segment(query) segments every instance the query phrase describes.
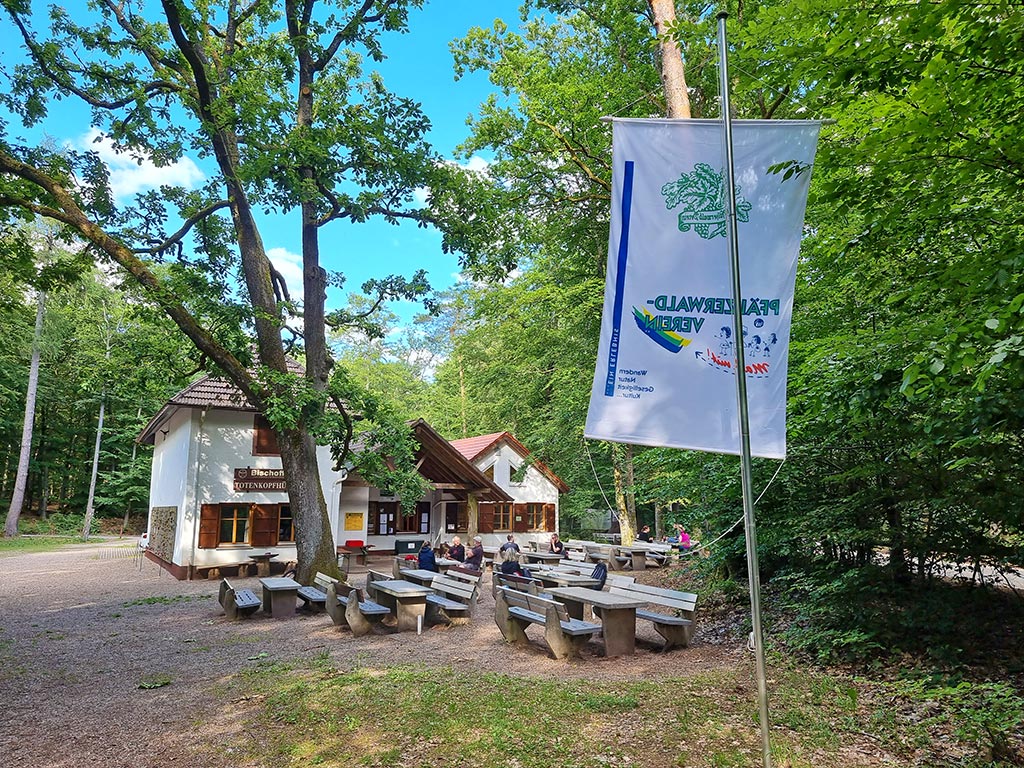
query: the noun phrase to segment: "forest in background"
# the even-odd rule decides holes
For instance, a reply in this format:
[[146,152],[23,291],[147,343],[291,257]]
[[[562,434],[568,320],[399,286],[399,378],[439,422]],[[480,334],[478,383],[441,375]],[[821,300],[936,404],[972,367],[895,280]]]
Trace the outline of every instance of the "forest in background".
[[[790,638],[813,653],[844,655],[911,646],[953,661],[962,657],[956,602],[936,577],[954,567],[969,574],[1024,563],[1022,420],[1024,416],[1024,255],[1021,250],[1024,153],[1017,128],[1024,98],[1024,11],[1010,3],[879,3],[862,8],[833,0],[742,3],[731,19],[737,118],[829,118],[815,166],[798,276],[789,371],[788,460],[754,462],[761,559],[765,573],[797,613]],[[728,582],[744,577],[738,461],[731,457],[585,442],[582,433],[600,323],[610,201],[610,131],[601,116],[646,117],[664,114],[657,50],[646,2],[536,0],[525,23],[513,18],[453,43],[456,72],[487,70],[496,89],[511,97],[482,104],[462,150],[494,158],[487,171],[434,191],[433,208],[450,248],[461,252],[467,280],[439,298],[440,311],[397,336],[351,330],[335,334],[331,343],[347,375],[404,417],[422,416],[449,438],[508,430],[571,486],[561,506],[568,529],[590,509],[635,507],[642,519],[684,522],[707,540],[719,537],[706,566]],[[144,423],[205,362],[144,297],[121,286],[118,274],[78,267],[76,279],[58,278],[47,291],[29,497],[33,507],[81,514],[85,505],[100,401],[107,405],[96,502],[98,513],[118,518],[146,507],[149,456],[132,442]],[[22,271],[0,273],[0,485],[7,500],[16,462],[37,298]],[[679,3],[675,33],[684,49],[693,117],[718,117],[713,23],[704,5]],[[206,309],[225,334],[246,338],[247,317]],[[201,284],[179,277],[196,304],[205,301]],[[4,236],[9,261],[24,243]]]

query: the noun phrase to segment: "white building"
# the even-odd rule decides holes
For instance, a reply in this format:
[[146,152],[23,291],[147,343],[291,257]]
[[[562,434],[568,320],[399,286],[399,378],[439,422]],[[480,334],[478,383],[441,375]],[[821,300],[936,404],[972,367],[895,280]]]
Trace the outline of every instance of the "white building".
[[[275,553],[275,563],[288,563],[296,558],[291,512],[274,435],[263,417],[228,381],[207,375],[175,395],[147,425],[137,440],[154,446],[149,505],[149,555],[180,579],[204,574],[211,569],[227,570],[251,564],[250,555]],[[410,425],[420,446],[416,456],[419,471],[435,488],[410,510],[404,510],[396,498],[385,496],[357,475],[333,471],[328,447],[318,450],[319,473],[336,546],[352,541],[374,546],[374,552],[415,551],[426,537],[436,542],[480,533],[486,546],[498,545],[512,531],[519,540],[546,540],[558,527],[558,495],[568,490],[564,483],[539,461],[531,461],[528,450],[508,432],[448,443],[421,418]]]

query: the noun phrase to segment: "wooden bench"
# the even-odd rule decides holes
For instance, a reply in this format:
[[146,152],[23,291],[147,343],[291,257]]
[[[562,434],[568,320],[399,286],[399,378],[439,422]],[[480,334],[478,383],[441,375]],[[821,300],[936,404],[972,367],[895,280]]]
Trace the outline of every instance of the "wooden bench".
[[261,599],[250,589],[235,589],[225,577],[220,583],[219,594],[219,601],[225,613],[229,619],[234,620],[240,617],[249,615],[256,611],[262,604]]
[[[563,560],[553,567],[557,570],[589,577],[592,573],[595,567],[590,564]],[[635,577],[625,575],[609,573],[606,580],[606,585],[616,585],[629,584],[635,582]]]
[[668,650],[675,647],[687,647],[692,636],[697,595],[690,593],[634,583],[622,585],[612,585],[609,592],[644,600],[650,605],[666,609],[675,610],[678,614],[670,614],[642,609],[636,611],[637,619],[651,621],[655,629],[664,639],[662,650]]
[[327,586],[325,607],[335,625],[340,627],[349,626],[354,636],[362,636],[372,631],[372,624],[380,622],[384,617],[390,614],[390,610],[386,607],[370,600],[364,600],[361,591],[343,582],[335,581]]
[[593,635],[601,630],[602,626],[569,617],[565,605],[554,600],[532,595],[507,587],[501,587],[498,591],[495,606],[495,621],[505,640],[511,644],[522,645],[530,644],[524,630],[531,624],[539,624],[545,626],[545,639],[554,656],[558,659],[579,657],[580,650]]
[[477,602],[479,581],[474,584],[447,576],[439,573],[431,582],[430,587],[434,593],[426,595],[427,615],[428,619],[439,617],[451,624],[463,624],[468,622]]
[[297,595],[303,602],[302,608],[311,610],[315,612],[324,608],[326,603],[327,595],[326,590],[332,584],[337,584],[338,580],[328,575],[318,571],[315,576],[313,585],[305,586],[300,586],[297,591]]

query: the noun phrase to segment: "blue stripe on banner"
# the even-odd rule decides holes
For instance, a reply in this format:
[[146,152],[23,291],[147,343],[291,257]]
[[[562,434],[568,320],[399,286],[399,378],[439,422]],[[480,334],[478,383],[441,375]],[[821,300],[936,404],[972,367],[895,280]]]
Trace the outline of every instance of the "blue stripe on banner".
[[634,161],[626,161],[624,165],[623,188],[621,206],[621,224],[613,308],[612,329],[609,351],[605,396],[610,397],[614,396],[618,352],[622,318],[624,286],[627,260],[632,191],[634,170]]

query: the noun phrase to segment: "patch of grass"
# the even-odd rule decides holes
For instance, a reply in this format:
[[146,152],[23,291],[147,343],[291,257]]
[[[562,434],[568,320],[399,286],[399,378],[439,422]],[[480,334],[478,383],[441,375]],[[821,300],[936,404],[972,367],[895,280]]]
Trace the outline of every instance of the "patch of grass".
[[22,536],[8,538],[0,537],[0,556],[20,554],[31,552],[57,551],[68,545],[84,543],[84,539],[80,537],[40,536]]
[[[719,671],[682,678],[623,682],[511,677],[493,674],[467,676],[452,669],[409,666],[386,669],[362,667],[342,672],[322,654],[293,663],[258,663],[238,676],[233,687],[221,695],[257,702],[246,731],[267,734],[261,741],[233,745],[257,763],[290,768],[308,764],[345,768],[397,766],[447,768],[469,764],[546,768],[554,764],[586,768],[677,766],[737,768],[760,764],[760,749],[755,688],[747,669]],[[795,668],[771,669],[772,751],[779,763],[796,768],[849,765],[838,758],[844,747],[869,730],[859,684]],[[898,738],[890,740],[895,755],[903,748]]]
[[138,688],[146,690],[159,688],[170,684],[173,680],[169,675],[160,673],[144,675],[138,684]]
[[212,599],[213,595],[203,594],[194,594],[196,595],[153,596],[139,599],[124,603],[124,608],[141,605],[155,605],[153,604],[167,605],[198,600],[203,600]]

